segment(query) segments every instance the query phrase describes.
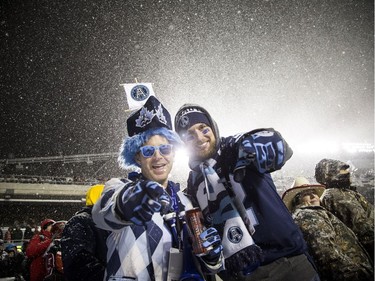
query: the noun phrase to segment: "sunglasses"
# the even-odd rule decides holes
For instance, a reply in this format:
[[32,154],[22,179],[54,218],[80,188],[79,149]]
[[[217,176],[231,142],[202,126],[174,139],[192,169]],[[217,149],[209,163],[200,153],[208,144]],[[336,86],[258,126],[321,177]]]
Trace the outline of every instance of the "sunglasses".
[[160,154],[164,156],[166,156],[170,155],[173,149],[173,145],[171,144],[163,144],[165,145],[155,146],[144,146],[140,147],[140,151],[143,156],[143,157],[148,158],[152,157],[155,154],[156,150],[159,150]]

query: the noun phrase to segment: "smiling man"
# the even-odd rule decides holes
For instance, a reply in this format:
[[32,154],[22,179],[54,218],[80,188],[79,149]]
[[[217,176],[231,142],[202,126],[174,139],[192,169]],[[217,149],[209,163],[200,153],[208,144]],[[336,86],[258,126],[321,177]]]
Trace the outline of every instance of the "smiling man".
[[287,280],[291,281],[310,280],[319,280],[318,275],[309,259],[305,242],[301,233],[277,192],[270,173],[281,168],[292,155],[292,150],[278,132],[271,128],[254,130],[246,133],[227,137],[220,137],[218,128],[214,120],[205,108],[194,104],[185,104],[177,112],[175,118],[175,129],[185,144],[189,154],[189,165],[192,170],[189,175],[187,191],[196,207],[202,209],[206,226],[214,226],[219,232],[221,236],[226,270],[218,273],[224,281],[241,280],[249,281],[258,280]]
[[[127,120],[127,127],[128,135],[124,140],[120,150],[119,160],[121,167],[141,170],[138,175],[131,174],[132,180],[126,179],[112,179],[107,182],[101,197],[94,206],[92,211],[93,219],[97,226],[110,231],[107,241],[107,263],[105,280],[123,280],[166,281],[171,270],[169,266],[170,255],[173,255],[181,249],[181,240],[188,239],[187,235],[181,235],[183,222],[181,218],[186,210],[192,207],[189,199],[181,192],[179,184],[169,179],[175,156],[175,148],[182,143],[179,137],[172,129],[170,114],[162,104],[154,96],[150,96],[143,107],[131,114]],[[216,271],[222,268],[222,248],[220,238],[215,229],[211,228],[201,235],[206,242],[203,247],[210,249],[196,261],[202,266],[196,273],[198,280],[202,280],[201,274],[213,276]],[[168,218],[175,218],[172,223]]]

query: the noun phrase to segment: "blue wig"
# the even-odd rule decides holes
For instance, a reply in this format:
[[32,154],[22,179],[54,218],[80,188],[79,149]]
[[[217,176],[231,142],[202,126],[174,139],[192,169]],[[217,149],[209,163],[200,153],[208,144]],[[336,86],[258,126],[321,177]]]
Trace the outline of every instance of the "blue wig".
[[131,168],[140,167],[139,165],[135,160],[136,155],[139,151],[141,146],[143,146],[151,137],[155,135],[159,135],[164,137],[172,144],[177,146],[182,144],[180,137],[175,132],[163,127],[158,128],[153,128],[143,132],[139,134],[133,135],[135,136],[125,138],[120,148],[120,153],[118,159],[121,168]]

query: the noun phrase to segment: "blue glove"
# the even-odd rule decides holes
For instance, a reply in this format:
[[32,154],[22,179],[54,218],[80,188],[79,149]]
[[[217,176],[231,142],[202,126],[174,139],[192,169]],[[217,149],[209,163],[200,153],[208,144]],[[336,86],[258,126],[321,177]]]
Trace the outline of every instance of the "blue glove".
[[252,133],[243,140],[239,147],[238,154],[238,159],[234,169],[234,177],[235,181],[240,182],[242,181],[245,174],[245,168],[252,164],[261,173],[272,172],[276,170],[279,170],[292,155],[292,151],[288,145],[279,133],[272,129],[262,129]]
[[200,234],[200,237],[203,241],[202,245],[204,248],[208,250],[208,252],[206,255],[200,256],[204,261],[210,264],[213,264],[217,263],[222,254],[223,248],[221,241],[220,235],[219,235],[217,230],[213,227],[211,227],[206,230]]
[[117,210],[119,210],[123,219],[127,221],[130,221],[137,225],[143,225],[150,220],[155,212],[159,212],[163,213],[170,209],[171,202],[171,198],[161,185],[156,182],[147,180],[138,182],[131,190],[122,192],[117,203]]

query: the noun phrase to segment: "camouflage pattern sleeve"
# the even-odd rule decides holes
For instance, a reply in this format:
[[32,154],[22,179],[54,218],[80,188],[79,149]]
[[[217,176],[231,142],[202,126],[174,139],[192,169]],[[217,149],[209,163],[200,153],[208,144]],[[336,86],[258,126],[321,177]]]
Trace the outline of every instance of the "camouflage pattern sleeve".
[[372,280],[373,270],[367,255],[363,250],[354,233],[332,214],[322,207],[316,206],[311,206],[298,209],[292,214],[295,221],[299,226],[302,231],[310,252],[316,264],[322,280]]
[[354,232],[363,245],[370,251],[374,248],[374,206],[366,200],[364,196],[357,192],[352,190],[346,189],[331,188],[326,190],[323,197],[321,198],[323,206],[337,217]]

